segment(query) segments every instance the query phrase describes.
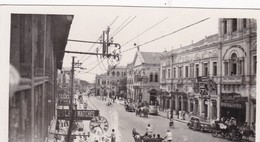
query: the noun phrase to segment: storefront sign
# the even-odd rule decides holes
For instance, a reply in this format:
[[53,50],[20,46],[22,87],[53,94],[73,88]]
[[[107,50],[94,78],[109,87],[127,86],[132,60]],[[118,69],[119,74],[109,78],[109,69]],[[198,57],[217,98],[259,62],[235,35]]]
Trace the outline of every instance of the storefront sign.
[[237,108],[242,108],[243,104],[247,101],[247,97],[241,97],[241,95],[236,93],[221,93],[221,105],[222,107]]
[[58,105],[61,106],[69,106],[70,102],[70,100],[66,99],[62,99],[64,100],[58,100]]
[[197,77],[197,82],[208,82],[209,80],[209,78],[207,77]]
[[[77,110],[74,116],[74,119],[77,120],[90,120],[94,117],[99,115],[99,110]],[[57,109],[57,115],[58,119],[70,119],[71,117],[72,111],[67,109]]]
[[234,103],[229,103],[221,102],[221,106],[224,107],[233,108],[237,108],[241,109],[242,108],[242,104]]

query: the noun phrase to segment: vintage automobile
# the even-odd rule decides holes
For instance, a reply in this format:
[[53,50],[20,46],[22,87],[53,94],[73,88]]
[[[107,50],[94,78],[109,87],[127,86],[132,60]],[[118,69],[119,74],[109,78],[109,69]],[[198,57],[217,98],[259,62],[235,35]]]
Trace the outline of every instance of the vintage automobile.
[[129,103],[125,105],[125,110],[129,112],[135,112],[135,108],[134,104],[130,103]]
[[196,116],[191,116],[189,122],[188,121],[187,126],[191,129],[195,131],[207,132],[211,132],[212,128],[211,124],[207,122],[200,120],[202,119]]
[[156,115],[158,115],[158,107],[154,105],[149,105],[149,114]]

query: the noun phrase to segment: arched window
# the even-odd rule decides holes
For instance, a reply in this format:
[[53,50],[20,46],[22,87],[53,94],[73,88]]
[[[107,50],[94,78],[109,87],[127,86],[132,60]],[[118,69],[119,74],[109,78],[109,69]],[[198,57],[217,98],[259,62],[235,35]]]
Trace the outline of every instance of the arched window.
[[153,73],[150,73],[150,82],[153,82]]
[[237,75],[237,54],[236,53],[232,53],[231,58],[231,75]]
[[113,70],[112,75],[113,76],[115,76],[115,72]]
[[154,77],[154,81],[157,82],[158,82],[158,73],[155,73]]
[[120,73],[121,72],[117,71],[117,76],[120,76]]

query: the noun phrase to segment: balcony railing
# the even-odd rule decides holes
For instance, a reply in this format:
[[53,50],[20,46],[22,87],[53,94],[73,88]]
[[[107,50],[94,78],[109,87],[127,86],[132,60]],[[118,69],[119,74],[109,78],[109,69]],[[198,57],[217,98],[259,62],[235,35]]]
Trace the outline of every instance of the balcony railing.
[[242,78],[243,80],[242,76],[223,76],[222,81],[224,83],[242,83]]

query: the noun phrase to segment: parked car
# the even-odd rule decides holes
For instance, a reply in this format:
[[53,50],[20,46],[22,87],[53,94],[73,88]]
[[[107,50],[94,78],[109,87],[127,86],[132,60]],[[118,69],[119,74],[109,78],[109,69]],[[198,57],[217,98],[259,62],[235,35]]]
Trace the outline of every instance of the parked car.
[[158,115],[158,107],[154,105],[149,105],[149,114]]
[[191,116],[189,122],[188,121],[187,126],[191,129],[195,131],[207,132],[211,132],[212,128],[211,124],[207,122],[200,120],[202,119],[196,116]]
[[135,112],[135,108],[134,104],[130,103],[129,103],[125,105],[125,110],[129,112]]

